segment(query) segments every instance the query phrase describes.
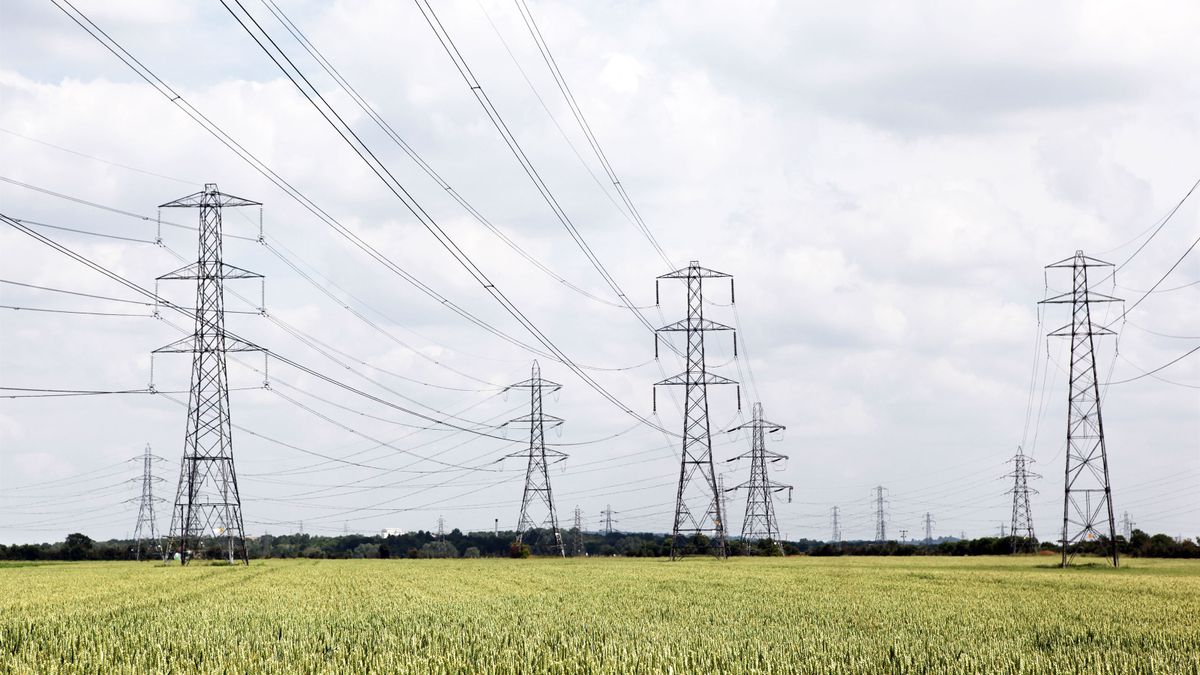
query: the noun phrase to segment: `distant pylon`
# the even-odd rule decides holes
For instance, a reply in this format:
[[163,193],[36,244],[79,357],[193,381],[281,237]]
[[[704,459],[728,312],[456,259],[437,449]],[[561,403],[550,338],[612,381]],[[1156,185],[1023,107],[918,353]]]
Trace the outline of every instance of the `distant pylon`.
[[[664,279],[687,280],[688,318],[660,328],[655,335],[655,351],[658,356],[658,334],[662,332],[682,332],[686,334],[687,348],[687,366],[683,373],[661,380],[655,384],[655,409],[657,386],[685,386],[685,402],[681,462],[672,530],[671,559],[675,560],[683,555],[688,539],[700,535],[709,535],[711,551],[719,558],[726,557],[726,525],[713,462],[707,391],[709,385],[736,384],[733,380],[708,372],[705,357],[705,332],[729,330],[734,328],[704,318],[703,280],[710,278],[730,278],[731,303],[733,299],[732,276],[702,267],[692,260],[687,267],[660,276],[656,281],[656,302],[658,294],[658,281]],[[734,334],[734,356],[737,349]]]
[[1024,454],[1019,446],[1017,453],[1010,461],[1014,466],[1013,471],[1003,477],[1014,479],[1013,487],[1007,492],[1013,495],[1013,501],[1010,531],[1013,538],[1012,549],[1014,553],[1027,552],[1036,552],[1037,544],[1030,504],[1030,494],[1038,494],[1037,490],[1028,486],[1028,478],[1042,478],[1038,474],[1028,471],[1028,465],[1036,460]]
[[440,540],[444,539],[445,535],[445,522],[444,517],[440,516],[439,515],[437,523],[437,529],[436,538]]
[[926,512],[924,517],[925,543],[928,544],[932,544],[933,540],[933,518],[930,512]]
[[885,508],[885,499],[884,495],[886,490],[882,485],[875,488],[876,518],[875,541],[881,543],[887,541],[886,531]]
[[999,539],[1003,539],[1007,537],[1007,525],[1004,523],[1000,523],[999,528]]
[[159,539],[155,509],[155,503],[166,501],[153,495],[153,484],[163,480],[153,474],[153,464],[163,459],[153,455],[148,443],[141,458],[143,465],[143,475],[141,481],[142,488],[139,503],[138,517],[134,533],[135,545],[135,559],[139,561],[143,559],[143,555],[162,557],[162,543]]
[[1111,267],[1109,263],[1085,256],[1082,251],[1077,251],[1073,257],[1048,265],[1046,269],[1063,268],[1072,270],[1073,290],[1041,301],[1045,304],[1071,304],[1073,317],[1069,324],[1053,332],[1049,336],[1069,337],[1071,341],[1070,376],[1068,396],[1067,441],[1065,468],[1061,566],[1068,566],[1075,553],[1072,546],[1084,541],[1106,540],[1104,547],[1113,566],[1119,565],[1116,531],[1094,347],[1094,337],[1114,334],[1110,330],[1091,321],[1091,305],[1097,303],[1122,302],[1117,298],[1089,290],[1087,272],[1088,268]]
[[[549,464],[564,460],[567,456],[559,451],[545,449],[544,430],[546,426],[554,427],[562,424],[564,420],[543,413],[543,392],[555,392],[561,388],[560,384],[541,378],[539,363],[533,361],[530,379],[509,386],[505,389],[528,389],[530,393],[530,414],[510,421],[509,423],[528,424],[530,433],[529,447],[525,450],[507,456],[527,458],[527,470],[517,530],[517,542],[522,542],[525,533],[531,529],[545,527],[549,529],[553,538],[552,551],[561,556],[566,556],[556,514],[548,468]],[[543,520],[537,521],[531,516],[531,502],[536,498],[545,504],[547,514]]]
[[751,450],[726,461],[731,462],[747,458],[751,459],[750,476],[749,480],[729,490],[745,489],[748,493],[741,535],[742,544],[748,547],[753,540],[766,539],[773,541],[776,547],[781,547],[779,529],[774,502],[774,493],[787,490],[789,503],[791,499],[792,486],[772,481],[768,475],[768,464],[786,460],[787,456],[767,450],[765,446],[765,435],[785,430],[784,426],[763,419],[763,407],[759,401],[752,406],[752,419],[749,423],[734,427],[730,432],[748,428],[751,433]]
[[830,540],[835,544],[840,544],[842,540],[842,533],[840,523],[840,515],[838,505],[831,508],[831,526],[832,530],[831,535],[832,539]]
[[1135,524],[1131,521],[1129,511],[1124,511],[1121,523],[1121,528],[1125,538],[1126,542],[1131,541],[1133,529]]
[[585,550],[583,542],[583,530],[582,511],[578,505],[574,510],[574,516],[573,527],[574,533],[572,547],[572,557],[581,557],[585,555]]
[[614,523],[617,522],[613,517],[617,512],[613,511],[610,505],[606,505],[606,508],[601,513],[601,523],[603,534],[607,536],[616,531],[614,528]]
[[257,274],[226,264],[222,259],[222,208],[262,206],[256,202],[218,192],[217,184],[205,184],[203,191],[163,204],[160,208],[199,208],[199,248],[197,261],[159,278],[163,280],[196,280],[195,311],[195,329],[192,335],[159,349],[155,353],[191,353],[193,357],[185,440],[178,490],[173,510],[169,538],[183,565],[192,558],[205,556],[208,549],[216,550],[231,563],[238,561],[248,565],[241,501],[234,467],[226,354],[230,351],[263,351],[259,347],[227,335],[224,329],[223,280],[229,279],[263,278]]

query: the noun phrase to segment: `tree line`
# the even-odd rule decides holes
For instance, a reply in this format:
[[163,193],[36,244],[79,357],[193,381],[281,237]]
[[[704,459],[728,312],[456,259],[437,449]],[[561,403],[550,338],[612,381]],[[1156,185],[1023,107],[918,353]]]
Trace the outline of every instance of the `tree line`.
[[[456,528],[442,537],[427,530],[388,536],[357,534],[326,536],[305,534],[265,535],[246,539],[247,552],[250,558],[458,558],[554,556],[556,543],[549,531],[530,531],[516,544],[516,532],[462,532]],[[743,542],[735,539],[729,541],[729,555],[894,556],[934,555],[949,556],[1010,555],[1024,543],[1043,553],[1056,553],[1061,549],[1049,542],[1020,542],[1013,537],[984,537],[975,539],[948,539],[930,543],[849,541],[836,543],[813,540]],[[72,533],[57,543],[0,545],[0,560],[34,561],[41,560],[126,560],[134,558],[137,542],[130,540],[95,541],[81,533]],[[576,550],[576,542],[587,556],[665,557],[671,554],[671,537],[652,533],[598,533],[564,530],[561,540],[569,556]],[[1129,541],[1118,535],[1120,555],[1129,557],[1200,558],[1200,539],[1177,539],[1165,534],[1151,535],[1135,528]],[[683,554],[700,555],[709,553],[711,541],[701,534],[684,543]],[[1100,540],[1081,544],[1080,553],[1104,555],[1107,542]],[[221,559],[220,549],[205,552],[208,559]]]

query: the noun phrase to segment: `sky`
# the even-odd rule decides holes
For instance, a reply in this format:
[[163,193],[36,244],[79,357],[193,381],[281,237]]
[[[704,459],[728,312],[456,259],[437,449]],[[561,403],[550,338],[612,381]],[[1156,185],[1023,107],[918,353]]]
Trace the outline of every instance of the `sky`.
[[[511,1],[434,2],[435,11],[481,88],[466,83],[416,4],[361,0],[277,4],[441,182],[435,181],[310,58],[260,0],[243,3],[396,179],[504,295],[619,405],[560,363],[484,330],[353,245],[185,115],[50,3],[6,2],[0,10],[0,212],[185,307],[195,287],[154,279],[196,259],[196,211],[156,208],[211,184],[264,205],[258,208],[226,209],[224,261],[266,277],[226,282],[227,329],[375,398],[370,399],[273,360],[242,352],[229,358],[234,453],[248,534],[436,529],[512,529],[518,520],[525,469],[526,430],[503,421],[528,414],[528,392],[503,388],[528,378],[533,360],[563,389],[545,397],[545,412],[566,420],[545,438],[568,457],[550,470],[559,523],[594,529],[609,505],[619,530],[669,532],[679,472],[681,392],[651,386],[685,366],[666,346],[656,362],[653,335],[601,276],[510,151],[473,92],[485,95],[590,251],[648,323],[662,326],[686,315],[684,286],[664,280],[656,307],[655,278],[692,260],[735,277],[736,303],[723,282],[705,285],[705,317],[737,328],[737,359],[730,333],[708,334],[709,369],[741,383],[709,394],[714,460],[728,488],[748,480],[748,436],[726,431],[746,421],[753,401],[786,430],[767,446],[788,458],[770,465],[772,479],[795,488],[775,495],[784,537],[829,539],[831,508],[839,508],[844,539],[873,538],[873,488],[886,488],[888,538],[921,537],[927,512],[936,536],[994,536],[1011,517],[1009,461],[1019,447],[1035,459],[1032,506],[1038,537],[1053,540],[1061,527],[1069,345],[1049,333],[1070,320],[1069,307],[1036,303],[1071,288],[1069,271],[1043,269],[1079,251],[1120,266],[1114,277],[1094,270],[1095,290],[1126,300],[1095,308],[1119,335],[1096,342],[1114,507],[1142,530],[1200,536],[1200,355],[1144,375],[1200,346],[1200,251],[1184,255],[1200,234],[1200,195],[1180,202],[1200,177],[1200,5],[1180,0],[1131,11],[1127,3],[875,3],[529,2],[530,11],[604,154],[667,259],[659,255],[624,207]],[[153,452],[159,529],[167,530],[183,448],[190,357],[150,353],[190,332],[189,320],[139,304],[133,292],[6,224],[0,238],[0,387],[157,393],[0,398],[0,542],[55,541],[76,530],[100,539],[133,534],[145,446]],[[75,6],[188,102],[347,229],[429,290],[522,344],[535,342],[358,157],[219,3],[78,1]],[[729,529],[740,533],[746,492],[728,493]],[[488,432],[492,437],[435,426],[395,405]],[[447,185],[513,247],[454,200]]]

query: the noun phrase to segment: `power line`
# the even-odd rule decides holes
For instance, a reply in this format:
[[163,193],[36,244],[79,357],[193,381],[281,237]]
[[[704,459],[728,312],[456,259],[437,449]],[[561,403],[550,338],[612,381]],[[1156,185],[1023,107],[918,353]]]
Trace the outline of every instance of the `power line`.
[[613,307],[625,307],[620,303],[615,303],[595,295],[564,278],[529,253],[482,214],[437,172],[424,158],[419,155],[346,79],[279,6],[272,0],[261,0],[267,8],[300,45],[347,94],[370,119],[444,191],[463,207],[471,216],[519,255],[556,281],[587,298]]
[[635,220],[638,227],[666,265],[671,268],[677,267],[666,254],[629,196],[604,152],[574,96],[532,14],[524,0],[515,0],[516,5],[529,32],[569,107],[575,119],[584,133],[590,146],[625,205]]
[[[223,5],[268,56],[370,169],[452,256],[492,297],[559,361],[572,370],[578,377],[625,413],[654,428],[661,427],[628,407],[587,373],[569,357],[506,296],[409,193],[298,69],[288,57],[237,0],[235,2],[250,21],[279,54],[278,58],[232,8],[222,0]],[[280,58],[287,62],[292,71],[283,65]],[[529,349],[535,353],[542,353],[535,349]]]
[[[1122,384],[1135,381],[1145,377],[1152,376],[1156,373],[1178,362],[1200,350],[1200,345],[1197,346],[1188,351],[1176,358],[1160,366],[1149,371],[1145,371],[1141,374],[1133,377],[1117,381],[1110,381],[1106,385],[1113,385]],[[1194,387],[1194,385],[1189,385],[1181,383],[1174,383],[1183,386]]]
[[[0,214],[0,220],[33,238],[136,292],[154,300],[163,306],[181,313],[189,317],[193,315],[163,298],[82,255],[27,227],[4,214]],[[340,381],[293,360],[277,352],[269,351],[268,355],[276,360],[332,385],[380,404],[425,420],[463,431],[485,435],[491,435],[451,423],[391,402]],[[251,343],[224,329],[223,334],[230,340],[247,344]]]
[[114,40],[68,0],[50,0],[69,18],[169,101],[190,117],[205,130],[297,203],[373,259],[420,291],[452,311],[494,335],[532,353],[561,360],[557,355],[551,356],[509,335],[467,311],[412,275],[331,216],[240,144],[188,102],[183,97]]
[[637,319],[649,330],[653,331],[654,327],[631,302],[616,280],[600,261],[543,179],[493,104],[429,2],[425,0],[414,0],[422,14],[454,65],[500,135],[555,217],[563,226],[588,260],[617,296]]
[[79,315],[109,317],[130,317],[153,318],[151,314],[90,311],[31,307],[26,306],[0,305],[0,309],[7,309],[17,311],[24,311],[40,313],[50,313],[72,315]]

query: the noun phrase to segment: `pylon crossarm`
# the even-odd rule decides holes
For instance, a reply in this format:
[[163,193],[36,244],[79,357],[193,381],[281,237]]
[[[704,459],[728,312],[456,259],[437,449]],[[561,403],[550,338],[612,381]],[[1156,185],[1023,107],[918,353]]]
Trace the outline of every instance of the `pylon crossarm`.
[[221,193],[215,189],[216,185],[210,184],[214,188],[210,191],[207,184],[205,190],[159,205],[159,208],[198,208],[207,206],[226,207],[261,206],[261,203],[232,195]]
[[653,384],[653,386],[683,386],[703,384],[703,385],[709,385],[737,384],[736,381],[717,375],[710,373],[688,373],[684,372],[667,378]]
[[700,319],[686,319],[680,320],[657,329],[658,332],[685,332],[708,331],[717,331],[736,330],[732,327],[707,319],[702,318]]

